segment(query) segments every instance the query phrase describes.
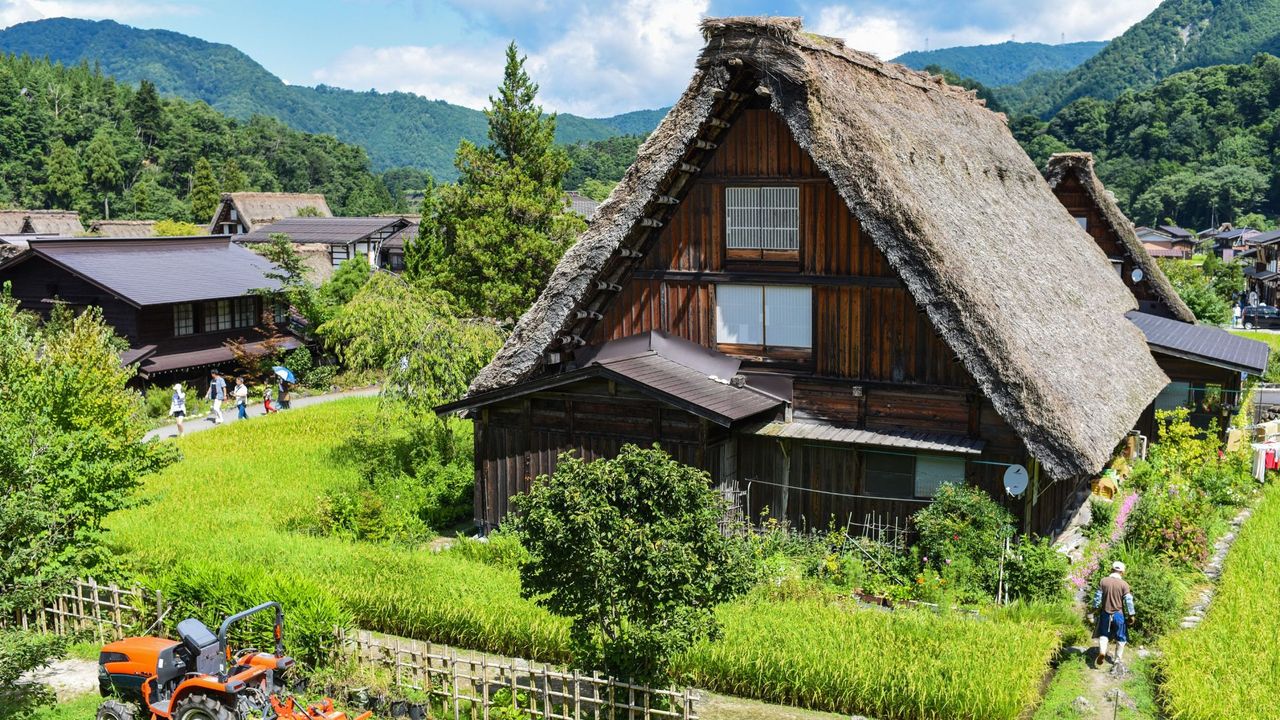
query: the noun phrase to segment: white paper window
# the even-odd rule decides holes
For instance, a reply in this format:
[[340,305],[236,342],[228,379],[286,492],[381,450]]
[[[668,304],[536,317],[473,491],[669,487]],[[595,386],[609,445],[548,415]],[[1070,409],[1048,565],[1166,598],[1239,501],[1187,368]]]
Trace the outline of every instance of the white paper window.
[[350,247],[345,245],[335,245],[330,248],[332,266],[336,268],[351,257],[350,251]]
[[796,348],[812,348],[811,314],[812,306],[811,288],[802,286],[774,286],[719,284],[717,288],[717,341],[721,343]]
[[918,498],[933,498],[941,486],[946,483],[960,485],[964,483],[965,467],[965,460],[962,458],[926,455],[918,455],[916,459],[914,496]]
[[716,286],[717,300],[717,342],[731,344],[764,345],[763,295],[761,286],[720,284]]
[[249,327],[255,324],[254,309],[254,300],[250,297],[235,298],[234,305],[234,317],[235,327]]
[[1088,218],[1083,216],[1079,216],[1074,218],[1082,230],[1088,230]]
[[204,331],[208,332],[226,330],[232,327],[232,305],[230,299],[205,302],[203,307],[204,315]]
[[194,319],[193,308],[190,303],[177,304],[173,306],[174,318],[174,336],[184,336],[194,334]]
[[726,187],[726,247],[730,249],[797,250],[799,243],[799,228],[798,187]]

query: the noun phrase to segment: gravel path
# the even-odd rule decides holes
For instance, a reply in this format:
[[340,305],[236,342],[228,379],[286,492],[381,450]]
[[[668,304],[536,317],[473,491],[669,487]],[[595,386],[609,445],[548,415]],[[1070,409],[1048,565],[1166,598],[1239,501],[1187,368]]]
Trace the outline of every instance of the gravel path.
[[[379,386],[368,387],[299,398],[290,402],[293,410],[344,398],[376,396],[381,391]],[[185,435],[218,427],[209,415],[201,417],[189,417],[185,423]],[[144,436],[144,440],[155,438],[163,439],[177,437],[177,425],[167,425],[150,431]],[[223,411],[225,419],[224,425],[237,422],[237,414],[234,404],[224,402]],[[248,407],[247,413],[250,419],[266,414],[260,402]]]

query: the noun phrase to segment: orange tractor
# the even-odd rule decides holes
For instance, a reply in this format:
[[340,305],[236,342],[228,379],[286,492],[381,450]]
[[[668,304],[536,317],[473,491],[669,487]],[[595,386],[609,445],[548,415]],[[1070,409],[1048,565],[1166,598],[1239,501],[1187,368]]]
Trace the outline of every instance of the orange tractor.
[[[99,687],[104,700],[97,711],[97,720],[245,720],[251,717],[266,720],[348,720],[345,713],[335,710],[331,700],[301,706],[291,697],[285,697],[286,674],[295,661],[284,654],[282,634],[284,617],[280,604],[271,601],[225,618],[216,635],[200,621],[188,618],[177,625],[178,640],[153,637],[127,638],[104,646],[99,657]],[[226,640],[232,624],[269,609],[275,609],[274,653],[260,652],[254,648],[232,651]],[[355,720],[366,720],[372,713],[367,711]]]

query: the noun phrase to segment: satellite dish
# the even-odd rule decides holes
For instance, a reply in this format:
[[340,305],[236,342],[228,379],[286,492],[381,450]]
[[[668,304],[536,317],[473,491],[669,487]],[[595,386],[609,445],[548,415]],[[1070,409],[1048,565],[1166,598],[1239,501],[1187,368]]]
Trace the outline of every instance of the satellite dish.
[[1131,273],[1131,277],[1132,281],[1136,283],[1142,281],[1145,276],[1143,270],[1140,268],[1134,268]]
[[1007,493],[1012,496],[1020,496],[1026,490],[1029,478],[1027,469],[1021,465],[1010,465],[1006,470],[1003,477],[1003,482]]

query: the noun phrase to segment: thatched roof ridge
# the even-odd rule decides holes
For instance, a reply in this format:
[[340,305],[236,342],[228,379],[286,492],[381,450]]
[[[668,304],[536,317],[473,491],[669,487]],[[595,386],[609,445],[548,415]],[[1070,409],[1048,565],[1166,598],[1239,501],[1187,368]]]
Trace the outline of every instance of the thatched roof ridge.
[[39,210],[16,209],[12,210],[0,210],[0,235],[34,234],[71,236],[83,233],[84,229],[78,211],[58,210]]
[[1070,152],[1051,155],[1043,174],[1051,187],[1056,188],[1066,177],[1073,176],[1078,180],[1134,263],[1143,270],[1144,280],[1178,320],[1191,323],[1196,322],[1194,314],[1182,299],[1136,234],[1133,223],[1120,209],[1112,193],[1107,190],[1095,173],[1093,154],[1086,152]]
[[842,198],[992,403],[1053,477],[1067,478],[1097,471],[1167,380],[1150,355],[1142,335],[1123,315],[1137,305],[1101,252],[1063,208],[997,114],[988,111],[967,92],[843,46],[839,41],[806,34],[795,19],[729,18],[703,21],[707,41],[688,89],[641,148],[637,160],[599,210],[595,221],[563,258],[537,302],[522,317],[509,340],[471,386],[474,393],[529,379],[546,361],[546,352],[569,350],[590,327],[583,324],[611,298],[609,285],[624,280],[634,262],[624,250],[642,252],[653,234],[642,220],[657,212],[656,197],[681,186],[682,164],[695,157],[700,133],[712,132],[711,111],[728,87],[760,87],[795,138],[832,181]]
[[91,223],[90,231],[102,237],[119,238],[143,238],[155,236],[156,221],[152,220],[98,220]]
[[250,232],[259,225],[286,218],[298,216],[299,212],[305,208],[314,208],[320,217],[333,217],[332,213],[323,194],[314,193],[252,192],[222,193],[221,200],[223,204],[231,203],[238,211],[242,220]]

